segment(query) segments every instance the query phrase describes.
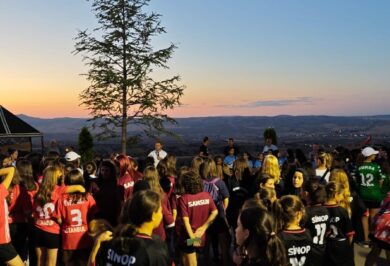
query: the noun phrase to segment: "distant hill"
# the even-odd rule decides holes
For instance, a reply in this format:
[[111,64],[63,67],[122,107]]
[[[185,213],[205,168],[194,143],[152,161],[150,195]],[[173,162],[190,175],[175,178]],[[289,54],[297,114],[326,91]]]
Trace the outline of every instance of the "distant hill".
[[[182,139],[163,137],[164,142],[168,144],[171,149],[175,148],[178,154],[195,154],[204,136],[209,136],[215,149],[219,151],[229,137],[234,137],[237,142],[246,149],[254,151],[259,150],[263,143],[263,132],[265,128],[272,127],[276,129],[280,145],[287,147],[303,146],[315,142],[332,145],[358,145],[371,134],[376,143],[385,143],[390,144],[390,115],[351,117],[321,116],[290,116],[285,115],[272,117],[258,116],[207,117],[177,118],[177,124],[168,124],[167,128],[179,135]],[[76,145],[78,135],[82,127],[92,125],[85,118],[63,118],[45,119],[32,117],[20,114],[19,117],[45,134],[45,140],[56,139],[64,145],[69,144]],[[119,149],[119,140],[113,140],[100,144],[100,150],[107,151],[114,148]],[[138,147],[142,152],[145,147],[152,147],[151,140],[146,137]],[[129,125],[129,134],[140,130]]]
[[[390,135],[390,115],[351,117],[323,116],[290,116],[285,115],[272,117],[259,116],[205,117],[181,118],[176,119],[178,123],[174,125],[169,124],[167,127],[180,135],[193,136],[215,135],[226,136],[234,136],[261,135],[263,130],[268,127],[272,127],[276,129],[279,135],[315,134],[321,132],[326,133],[338,131],[345,134],[352,133],[378,134],[382,135],[385,134]],[[87,122],[87,120],[82,118],[70,118],[66,117],[62,118],[46,119],[32,117],[25,115],[19,115],[19,117],[45,134],[78,134],[80,130],[83,126],[90,126],[92,122]],[[130,131],[135,129],[129,127]]]
[[[370,134],[377,137],[385,138],[390,136],[390,115],[351,117],[321,116],[290,116],[285,115],[276,117],[255,116],[251,117],[245,116],[221,117],[204,117],[182,118],[177,119],[178,123],[173,125],[169,124],[166,127],[179,135],[187,139],[200,139],[207,135],[212,137],[225,139],[231,136],[238,138],[262,138],[262,133],[265,128],[272,127],[276,129],[279,136],[284,137],[315,136],[326,135],[330,136],[335,135],[350,137]],[[87,122],[87,120],[82,118],[63,118],[45,119],[32,117],[24,115],[19,115],[19,117],[45,134],[63,136],[74,136],[78,134],[83,126],[91,126],[91,122]],[[129,131],[138,131],[138,129],[130,126]]]

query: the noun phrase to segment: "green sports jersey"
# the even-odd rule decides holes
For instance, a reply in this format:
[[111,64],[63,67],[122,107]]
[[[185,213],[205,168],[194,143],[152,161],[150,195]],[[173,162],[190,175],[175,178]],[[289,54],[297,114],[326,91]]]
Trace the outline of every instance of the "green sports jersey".
[[383,174],[380,167],[377,163],[371,163],[365,163],[358,168],[358,178],[357,176],[359,194],[363,200],[367,201],[371,201],[380,202],[385,198],[386,192],[381,189],[380,184],[380,180],[386,179],[386,175]]

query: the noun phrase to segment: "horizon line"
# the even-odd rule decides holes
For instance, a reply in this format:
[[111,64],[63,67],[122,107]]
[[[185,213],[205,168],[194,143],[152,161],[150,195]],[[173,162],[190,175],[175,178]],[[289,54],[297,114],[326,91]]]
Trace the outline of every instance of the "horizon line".
[[[362,117],[371,117],[386,116],[390,116],[390,114],[378,114],[366,115],[368,114],[362,115],[336,115],[318,114],[314,114],[294,115],[281,114],[277,115],[272,115],[274,116],[266,115],[227,115],[205,116],[196,116],[176,117],[172,117],[170,118],[177,119],[181,119],[202,118],[218,118],[239,117],[264,117],[268,118],[281,117],[319,117],[323,116],[328,117],[349,117],[353,118]],[[24,114],[17,114],[18,118],[20,116],[24,116],[29,118],[40,119],[48,119],[46,120],[55,119],[84,119],[88,120],[89,119],[94,119],[91,117],[72,117],[68,116],[58,117],[50,117],[52,118],[46,117],[40,117],[32,116]]]

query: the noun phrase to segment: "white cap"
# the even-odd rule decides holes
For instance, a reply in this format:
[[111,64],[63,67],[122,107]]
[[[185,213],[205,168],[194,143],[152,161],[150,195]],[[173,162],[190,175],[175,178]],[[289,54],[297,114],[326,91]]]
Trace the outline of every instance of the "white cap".
[[379,154],[377,153],[380,153],[371,147],[367,147],[362,150],[362,155],[365,157],[370,157],[368,156]]
[[74,161],[80,158],[81,158],[81,156],[75,152],[73,151],[71,151],[67,153],[64,158],[65,158],[66,161]]

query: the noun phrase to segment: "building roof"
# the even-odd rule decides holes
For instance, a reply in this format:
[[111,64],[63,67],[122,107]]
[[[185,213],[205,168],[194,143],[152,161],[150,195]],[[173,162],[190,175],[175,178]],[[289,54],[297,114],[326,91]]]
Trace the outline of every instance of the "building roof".
[[8,137],[12,138],[19,137],[39,137],[43,135],[43,134],[33,127],[12,113],[2,106],[0,104],[0,138]]

